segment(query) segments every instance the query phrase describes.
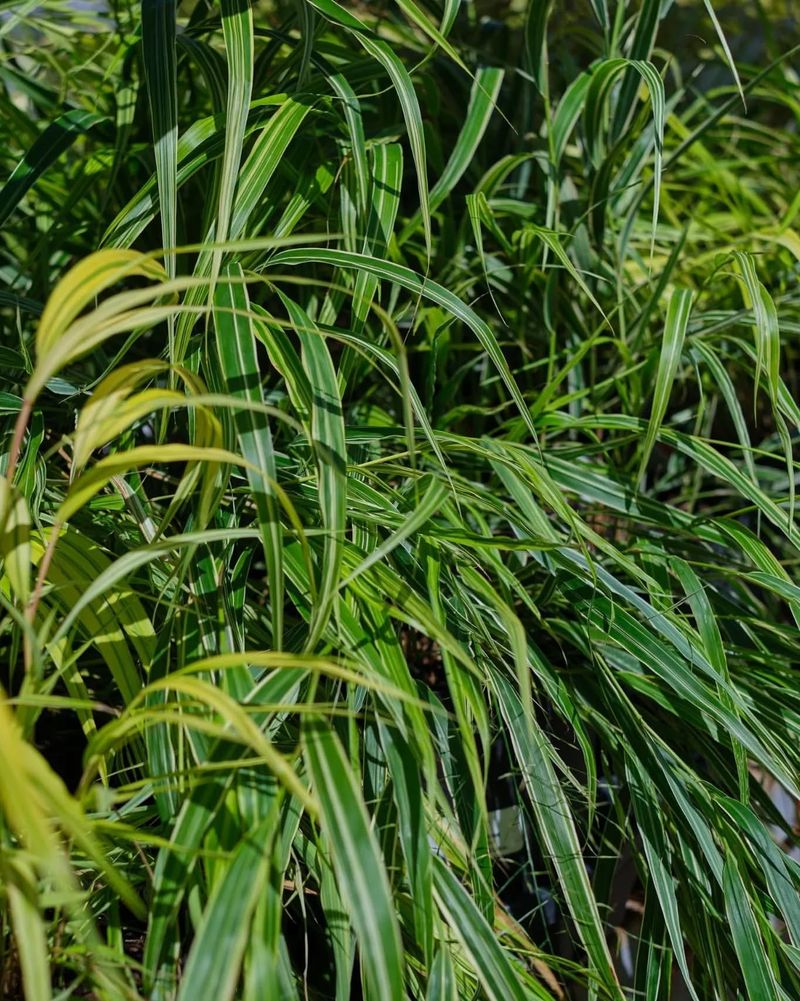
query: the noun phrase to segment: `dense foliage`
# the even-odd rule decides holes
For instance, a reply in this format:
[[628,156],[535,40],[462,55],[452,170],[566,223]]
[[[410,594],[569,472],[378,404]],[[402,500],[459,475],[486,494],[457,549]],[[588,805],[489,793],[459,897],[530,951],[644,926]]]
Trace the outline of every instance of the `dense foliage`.
[[0,469],[0,857],[3,997],[203,1000],[618,998],[777,1001],[800,997],[800,872],[789,827],[764,790],[771,781],[800,798],[799,531],[795,517],[800,254],[797,25],[779,0],[731,8],[671,0],[283,2],[8,0],[0,8]]

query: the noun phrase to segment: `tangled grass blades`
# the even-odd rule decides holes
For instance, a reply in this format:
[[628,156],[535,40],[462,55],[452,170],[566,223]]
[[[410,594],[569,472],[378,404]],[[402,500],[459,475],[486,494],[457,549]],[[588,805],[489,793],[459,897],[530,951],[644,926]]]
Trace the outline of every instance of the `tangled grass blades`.
[[797,468],[800,309],[799,26],[791,3],[472,0],[100,1],[7,0],[0,12],[0,995],[27,1001],[325,1001],[525,1001],[792,1001],[800,996],[800,705]]

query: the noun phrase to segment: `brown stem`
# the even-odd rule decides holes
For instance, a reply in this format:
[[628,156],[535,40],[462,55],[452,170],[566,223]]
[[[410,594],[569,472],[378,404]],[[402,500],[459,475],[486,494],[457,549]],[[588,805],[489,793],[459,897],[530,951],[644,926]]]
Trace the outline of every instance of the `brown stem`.
[[[26,609],[26,621],[33,630],[36,614],[41,597],[45,579],[51,563],[56,543],[61,527],[60,523],[55,522],[39,568],[33,593]],[[26,631],[23,647],[24,662],[26,675],[30,675],[33,665],[33,651],[30,633]]]
[[51,534],[39,568],[33,594],[28,605],[26,615],[29,623],[33,625],[43,589],[44,584],[52,559],[59,534],[62,526],[60,522],[54,522]]

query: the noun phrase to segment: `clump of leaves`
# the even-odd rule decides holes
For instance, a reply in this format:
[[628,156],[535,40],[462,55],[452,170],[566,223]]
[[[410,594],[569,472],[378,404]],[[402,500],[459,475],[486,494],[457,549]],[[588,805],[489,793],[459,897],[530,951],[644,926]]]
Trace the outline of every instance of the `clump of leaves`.
[[143,3],[6,5],[0,30],[0,308],[2,347],[0,795],[4,995],[43,998],[492,998],[791,998],[800,995],[800,880],[790,827],[761,787],[764,774],[800,798],[796,488],[798,279],[795,23],[777,2],[741,31],[742,11],[703,4],[464,4],[454,1],[364,3]]

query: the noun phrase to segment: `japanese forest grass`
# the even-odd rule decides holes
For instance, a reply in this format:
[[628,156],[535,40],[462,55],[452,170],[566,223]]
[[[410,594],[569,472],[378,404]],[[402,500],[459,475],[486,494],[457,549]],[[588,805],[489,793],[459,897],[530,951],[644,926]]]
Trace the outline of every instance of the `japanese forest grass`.
[[[197,3],[144,0],[141,6],[5,3],[0,28],[0,360],[2,367],[0,812],[4,997],[203,1000],[664,998],[786,1000],[800,996],[800,869],[777,842],[791,837],[755,776],[757,768],[800,798],[796,474],[798,289],[797,24],[777,1],[748,23],[741,9],[700,4],[387,2]],[[495,836],[500,814],[517,826],[511,858]]]

